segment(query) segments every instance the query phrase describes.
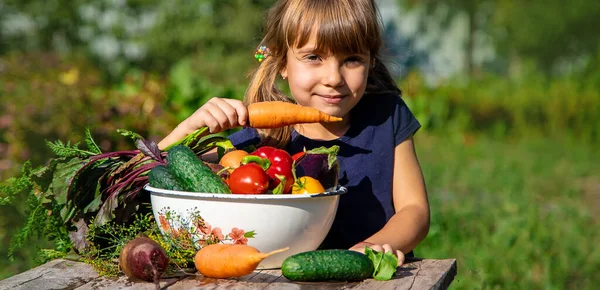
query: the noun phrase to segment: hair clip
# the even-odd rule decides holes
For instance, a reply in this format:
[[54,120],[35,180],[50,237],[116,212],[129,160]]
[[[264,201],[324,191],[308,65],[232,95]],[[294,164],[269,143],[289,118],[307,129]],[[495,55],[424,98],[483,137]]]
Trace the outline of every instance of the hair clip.
[[271,55],[271,52],[269,48],[265,46],[259,46],[256,50],[254,55],[256,59],[259,63],[263,61],[266,58]]

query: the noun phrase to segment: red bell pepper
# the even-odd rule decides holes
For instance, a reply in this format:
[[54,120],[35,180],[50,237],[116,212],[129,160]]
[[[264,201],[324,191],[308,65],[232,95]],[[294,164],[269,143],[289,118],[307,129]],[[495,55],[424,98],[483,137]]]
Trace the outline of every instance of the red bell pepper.
[[283,179],[285,177],[285,182],[281,193],[290,193],[295,180],[294,181],[293,164],[293,160],[291,156],[287,151],[269,146],[263,146],[250,153],[250,155],[258,156],[269,160],[271,164],[266,172],[271,178],[269,189],[276,189]]

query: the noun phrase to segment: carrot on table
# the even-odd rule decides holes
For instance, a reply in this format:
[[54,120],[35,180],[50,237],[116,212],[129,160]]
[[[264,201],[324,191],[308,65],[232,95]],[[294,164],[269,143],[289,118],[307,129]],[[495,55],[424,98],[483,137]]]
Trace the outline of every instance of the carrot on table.
[[314,108],[281,101],[267,101],[265,102],[261,102],[253,103],[248,106],[249,118],[249,123],[250,127],[267,129],[270,128],[275,128],[302,123],[333,122],[341,121],[343,119],[341,118],[329,115]]
[[244,276],[252,273],[258,266],[261,261],[270,256],[287,250],[289,248],[285,248],[266,253],[262,253],[252,246],[233,244],[213,244],[204,247],[197,252],[194,259],[196,269],[203,275],[210,278],[227,278]]

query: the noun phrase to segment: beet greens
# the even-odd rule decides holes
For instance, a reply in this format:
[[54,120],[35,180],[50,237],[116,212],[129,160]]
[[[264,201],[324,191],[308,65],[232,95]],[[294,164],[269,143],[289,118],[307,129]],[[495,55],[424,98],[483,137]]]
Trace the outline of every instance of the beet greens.
[[[136,133],[125,130],[117,130],[121,135],[133,139],[136,149],[110,152],[102,152],[93,139],[89,130],[86,130],[86,149],[79,148],[79,143],[57,141],[46,143],[55,155],[47,165],[32,169],[29,161],[23,164],[21,176],[8,179],[0,183],[0,205],[9,204],[18,196],[26,195],[29,208],[29,216],[24,226],[11,242],[10,255],[33,235],[40,235],[55,243],[56,250],[46,251],[49,259],[65,254],[72,249],[79,253],[85,253],[91,243],[102,244],[107,242],[88,236],[90,226],[101,226],[108,223],[123,225],[131,223],[135,215],[151,212],[149,195],[141,191],[148,182],[148,172],[158,164],[165,164],[165,160],[167,148],[163,151],[159,149],[156,143],[146,140]],[[226,137],[210,135],[205,126],[168,147],[180,144],[190,147],[198,156],[218,146],[220,154],[233,147]],[[115,245],[106,244],[105,248]]]

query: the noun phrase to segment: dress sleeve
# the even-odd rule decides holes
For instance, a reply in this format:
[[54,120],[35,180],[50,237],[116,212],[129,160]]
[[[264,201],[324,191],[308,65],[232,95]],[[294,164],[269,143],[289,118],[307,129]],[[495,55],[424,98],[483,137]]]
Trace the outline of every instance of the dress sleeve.
[[394,99],[396,100],[394,113],[393,117],[393,121],[395,141],[395,145],[399,144],[417,132],[422,126],[399,95]]
[[259,144],[261,139],[259,134],[257,130],[253,128],[246,127],[228,136],[229,139],[236,148],[241,149],[251,145],[255,146]]

